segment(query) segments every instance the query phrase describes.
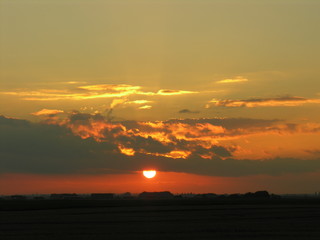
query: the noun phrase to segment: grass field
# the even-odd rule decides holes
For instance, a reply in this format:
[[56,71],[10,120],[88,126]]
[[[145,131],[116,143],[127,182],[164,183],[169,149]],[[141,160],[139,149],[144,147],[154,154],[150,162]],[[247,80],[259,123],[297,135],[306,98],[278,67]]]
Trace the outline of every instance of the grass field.
[[240,202],[184,201],[19,201],[0,201],[0,240],[15,239],[49,239],[130,239],[235,239],[320,239],[320,204],[316,202]]

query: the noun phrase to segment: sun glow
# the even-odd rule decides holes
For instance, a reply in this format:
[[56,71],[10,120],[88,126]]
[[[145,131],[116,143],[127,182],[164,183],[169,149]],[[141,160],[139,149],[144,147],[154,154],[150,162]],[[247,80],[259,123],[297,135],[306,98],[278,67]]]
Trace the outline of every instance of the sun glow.
[[154,170],[145,170],[144,169],[143,174],[146,178],[152,178],[156,176],[156,171]]

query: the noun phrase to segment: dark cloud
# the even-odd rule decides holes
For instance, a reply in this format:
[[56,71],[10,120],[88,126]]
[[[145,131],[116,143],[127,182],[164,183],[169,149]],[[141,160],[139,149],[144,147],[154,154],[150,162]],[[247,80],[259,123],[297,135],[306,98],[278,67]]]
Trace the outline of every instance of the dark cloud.
[[117,138],[120,142],[124,144],[127,148],[131,148],[135,150],[136,151],[140,151],[138,150],[142,149],[147,152],[152,153],[166,153],[170,152],[173,148],[173,144],[165,145],[159,141],[156,140],[151,137],[150,136],[146,138],[139,136],[119,136],[121,137]]
[[88,125],[90,121],[90,120],[97,121],[105,121],[105,117],[100,114],[95,114],[81,113],[77,111],[73,111],[70,115],[69,117],[70,123],[75,124],[84,124]]
[[192,111],[188,109],[183,109],[181,110],[177,113],[186,114],[196,114],[201,112],[198,111]]
[[76,136],[68,129],[64,127],[53,125],[35,124],[22,120],[12,119],[0,117],[0,130],[1,134],[0,155],[1,162],[0,171],[5,172],[52,173],[67,173],[91,167],[90,161],[95,158],[99,152],[112,152],[117,149],[116,145],[109,143],[97,143],[93,138],[83,139]]
[[230,151],[227,149],[221,146],[212,146],[210,149],[212,152],[221,157],[230,157],[232,156]]
[[289,173],[296,173],[311,172],[316,171],[320,169],[320,159],[314,160],[304,160],[288,158],[282,158],[268,159],[263,161],[251,160],[237,160],[230,158],[231,159],[222,160],[218,158],[210,159],[206,159],[194,157],[179,166],[175,166],[181,171],[189,171],[189,173],[191,168],[193,173],[202,174],[206,175],[217,176],[235,176],[258,175],[279,175]]
[[315,103],[319,104],[320,103],[320,99],[310,99],[302,97],[292,96],[282,96],[284,97],[266,98],[255,98],[240,100],[218,100],[214,99],[209,102],[215,106],[230,107],[266,107],[287,106],[299,106],[308,103]]
[[[149,167],[154,167],[162,171],[184,172],[215,176],[239,176],[265,174],[270,175],[277,175],[289,173],[295,173],[310,172],[320,170],[320,159],[310,160],[287,158],[278,158],[262,160],[237,160],[232,157],[234,149],[216,144],[206,147],[201,146],[196,142],[186,139],[179,139],[169,142],[162,142],[151,135],[147,136],[135,135],[132,130],[139,127],[141,123],[127,122],[127,127],[120,127],[119,123],[112,125],[105,123],[100,115],[97,122],[108,125],[99,125],[102,134],[99,142],[94,136],[87,135],[84,137],[76,134],[67,126],[33,123],[23,120],[0,117],[0,173],[26,173],[49,174],[88,173],[88,174],[117,173],[136,171]],[[89,125],[90,132],[93,128],[93,116],[83,115],[70,116],[70,120],[73,124],[79,121],[87,125],[81,125],[81,129]],[[174,159],[167,154],[173,151],[191,151],[187,157]],[[119,145],[136,150],[135,154],[131,156],[124,155],[119,149]],[[258,126],[272,124],[274,121],[251,120]],[[225,124],[220,118],[220,123],[232,128],[229,123],[237,120],[228,119]],[[237,126],[245,126],[241,119]],[[207,120],[217,123],[216,119]],[[191,124],[192,120],[184,120]],[[136,132],[141,131],[137,128]],[[131,128],[127,128],[131,124]]]
[[320,156],[320,150],[305,150],[305,152],[306,152],[313,155]]
[[25,127],[30,125],[30,123],[28,121],[24,120],[11,118],[7,118],[3,116],[0,116],[0,126],[4,127],[9,126],[16,126],[21,127],[25,126]]
[[192,154],[194,156],[208,156],[206,157],[212,159],[216,156],[222,158],[232,157],[232,152],[236,149],[231,148],[227,148],[222,146],[215,145],[209,148],[204,148],[200,146],[197,146],[194,150]]

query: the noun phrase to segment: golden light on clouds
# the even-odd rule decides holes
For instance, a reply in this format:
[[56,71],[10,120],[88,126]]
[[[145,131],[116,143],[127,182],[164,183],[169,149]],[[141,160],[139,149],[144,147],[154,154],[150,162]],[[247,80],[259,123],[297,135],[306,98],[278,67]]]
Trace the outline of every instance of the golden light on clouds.
[[127,99],[123,99],[119,98],[121,99],[115,99],[111,102],[110,107],[111,109],[117,106],[118,105],[119,105],[127,101]]
[[[275,120],[270,121],[254,120],[247,124],[249,120],[241,119],[193,119],[147,122],[120,122],[116,123],[108,122],[102,115],[98,114],[93,115],[75,112],[68,117],[64,116],[49,119],[45,124],[51,124],[69,128],[75,135],[85,139],[91,138],[98,142],[109,142],[115,145],[116,149],[115,151],[127,156],[136,156],[136,153],[158,157],[163,157],[171,159],[188,159],[193,156],[197,155],[203,159],[212,159],[216,157],[223,159],[233,156],[245,156],[245,154],[255,158],[269,156],[262,153],[263,151],[259,154],[251,149],[244,149],[242,141],[251,138],[266,138],[273,135],[275,140],[281,136],[291,136],[300,134],[319,135],[320,129],[319,124],[315,123],[311,124],[285,124]],[[44,113],[54,113],[54,111],[40,110]],[[268,142],[268,146],[274,146],[273,142]],[[230,128],[232,121],[235,126]],[[263,149],[270,149],[266,145]],[[251,144],[245,143],[246,147]]]
[[48,115],[55,115],[60,113],[64,113],[64,111],[63,110],[51,109],[43,109],[41,110],[33,113],[31,114],[35,116]]
[[225,79],[215,82],[221,84],[236,83],[246,82],[250,81],[246,78],[239,76],[235,78]]
[[121,153],[126,155],[129,156],[133,156],[135,153],[134,149],[130,148],[126,148],[120,145],[119,144],[119,149]]
[[190,154],[192,154],[192,151],[180,150],[174,150],[167,153],[149,152],[142,150],[140,150],[140,154],[141,153],[149,155],[165,157],[173,159],[187,159]]
[[158,95],[176,95],[187,94],[198,93],[195,91],[191,91],[175,90],[166,89],[162,89],[160,90],[155,94]]
[[142,105],[144,106],[140,106],[139,109],[145,110],[146,109],[150,109],[153,107],[150,105]]
[[78,88],[87,90],[92,91],[121,91],[125,92],[130,91],[136,91],[140,89],[142,87],[138,86],[135,86],[123,84],[99,84],[97,85],[93,85],[79,86]]
[[[49,89],[27,90],[22,90],[18,89],[14,91],[0,91],[0,94],[5,95],[10,95],[19,97],[24,100],[33,101],[47,101],[70,100],[84,100],[104,98],[120,98],[127,97],[133,95],[160,96],[167,96],[188,94],[199,93],[195,91],[177,90],[165,89],[161,89],[155,92],[146,91],[142,91],[142,86],[137,86],[122,84],[98,84],[96,85],[87,85],[70,88],[62,89]],[[149,102],[148,100],[135,100],[128,103],[142,104]]]
[[186,159],[192,152],[191,151],[175,150],[173,151],[172,151],[166,154],[164,154],[164,156],[175,159],[180,158]]
[[133,101],[129,101],[125,103],[127,104],[144,104],[153,102],[154,101],[146,100],[135,100]]

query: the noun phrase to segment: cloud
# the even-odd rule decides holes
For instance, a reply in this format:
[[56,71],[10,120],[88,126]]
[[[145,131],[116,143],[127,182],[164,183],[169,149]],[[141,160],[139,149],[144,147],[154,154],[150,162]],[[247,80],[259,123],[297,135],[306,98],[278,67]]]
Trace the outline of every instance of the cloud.
[[78,88],[91,91],[108,91],[113,92],[111,91],[120,92],[136,91],[142,88],[139,86],[135,86],[123,84],[100,84],[98,85],[90,85],[82,86],[78,87]]
[[239,76],[238,77],[229,79],[225,79],[215,82],[221,84],[236,83],[246,82],[250,80],[247,80],[249,79]]
[[224,160],[218,158],[214,159],[204,159],[199,157],[183,163],[183,165],[180,161],[181,165],[177,164],[171,167],[179,168],[180,171],[185,172],[189,172],[191,167],[193,169],[192,173],[215,176],[236,176],[236,177],[252,175],[279,175],[289,173],[295,173],[312,172],[320,170],[320,159],[312,160],[303,160],[291,158],[285,158],[265,159],[264,161],[244,160],[236,160],[231,158]]
[[130,101],[126,100],[124,102],[125,105],[141,105],[143,106],[139,106],[138,109],[151,109],[152,107],[151,105],[147,105],[149,104],[154,102],[154,101],[142,99],[138,99],[140,100],[134,100]]
[[209,124],[215,126],[219,126],[229,130],[246,129],[255,128],[255,129],[259,128],[264,129],[275,125],[279,123],[281,121],[277,119],[262,119],[240,118],[203,118],[193,119],[195,118],[190,119],[186,118],[188,119],[172,119],[164,122],[164,123],[171,124],[186,124],[191,126],[195,126],[199,124]]
[[120,105],[126,102],[128,100],[124,99],[113,99],[113,100],[110,105],[111,110],[112,109],[118,105]]
[[153,107],[150,105],[142,105],[144,106],[140,106],[139,109],[150,109]]
[[42,89],[38,90],[26,90],[6,91],[0,92],[0,94],[7,95],[17,96],[22,98],[23,100],[40,101],[50,101],[68,99],[78,99],[81,95],[77,94],[73,94],[67,90],[49,89]]
[[63,110],[51,109],[42,109],[42,110],[32,113],[32,115],[37,116],[48,115],[50,116],[55,115],[60,113],[64,113],[64,111]]
[[313,155],[320,156],[320,150],[318,149],[315,149],[311,150],[305,150],[305,152],[306,152]]
[[255,107],[284,107],[299,106],[305,104],[311,103],[316,104],[320,104],[320,99],[311,99],[300,97],[292,96],[283,96],[285,97],[267,98],[255,98],[243,100],[222,100],[212,99],[209,103],[215,105],[213,106],[232,107],[250,107],[248,108]]
[[[1,116],[0,119],[1,142],[0,147],[0,172],[18,172],[41,173],[67,173],[74,172],[86,168],[90,168],[90,159],[94,159],[96,153],[101,151],[110,152],[118,147],[110,143],[99,144],[92,139],[82,139],[76,136],[68,129],[64,127],[55,125],[37,124],[22,120],[6,118]],[[98,162],[94,163],[98,166]]]
[[0,94],[7,95],[18,96],[24,100],[35,101],[46,101],[69,100],[83,100],[103,98],[125,98],[132,95],[162,96],[180,95],[185,94],[198,93],[193,91],[178,90],[162,89],[155,92],[151,92],[143,91],[141,86],[137,86],[124,84],[99,84],[95,85],[91,85],[75,86],[71,88],[63,89],[50,89],[28,90],[2,91]]
[[135,100],[133,101],[129,101],[125,103],[128,104],[137,104],[137,105],[150,103],[154,101],[146,100]]
[[289,173],[310,172],[320,170],[320,159],[311,160],[275,157],[268,159],[255,160],[247,159],[235,159],[233,155],[236,150],[236,146],[224,145],[219,139],[231,137],[236,137],[261,132],[269,134],[279,131],[287,132],[298,131],[319,131],[319,125],[304,127],[297,125],[283,124],[280,129],[278,120],[240,119],[187,119],[156,122],[138,122],[134,121],[110,122],[101,114],[88,114],[74,111],[66,118],[56,119],[49,124],[41,123],[34,123],[24,120],[8,118],[0,116],[0,173],[7,173],[67,174],[72,173],[79,173],[98,174],[113,171],[137,171],[142,169],[146,166],[153,166],[162,171],[184,172],[215,176],[239,176],[263,174],[274,175]]
[[60,84],[85,84],[88,82],[82,81],[69,81],[65,82],[60,82]]
[[192,111],[188,109],[183,109],[178,112],[178,113],[185,114],[196,114],[200,112],[198,111]]
[[178,90],[163,89],[159,90],[156,94],[157,95],[174,95],[189,94],[196,93],[198,92],[192,91],[188,91]]

